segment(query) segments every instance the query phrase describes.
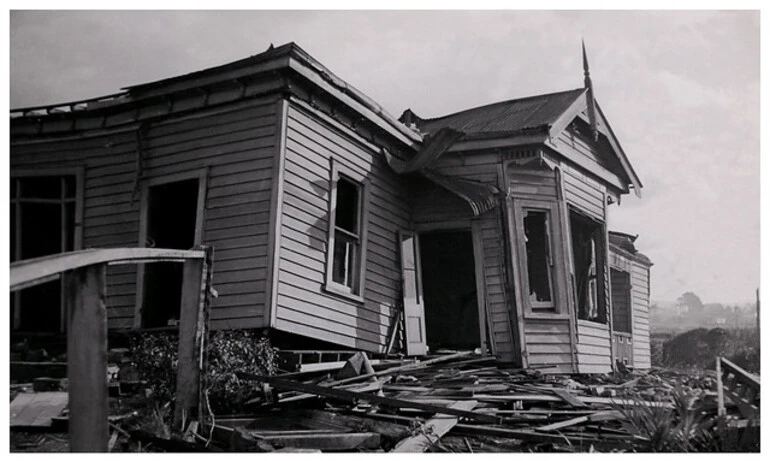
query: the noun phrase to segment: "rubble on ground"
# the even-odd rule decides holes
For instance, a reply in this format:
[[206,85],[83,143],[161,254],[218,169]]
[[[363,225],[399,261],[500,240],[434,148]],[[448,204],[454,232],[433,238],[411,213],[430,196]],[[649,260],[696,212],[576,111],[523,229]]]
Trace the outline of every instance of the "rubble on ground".
[[[370,360],[365,353],[352,353],[348,360],[327,366],[310,367],[310,371],[280,372],[272,376],[238,373],[240,381],[252,383],[258,395],[244,405],[244,417],[204,416],[188,425],[184,434],[174,434],[163,422],[171,404],[149,408],[137,377],[125,372],[132,385],[123,389],[113,369],[110,377],[117,386],[113,396],[110,449],[124,451],[167,451],[346,452],[498,452],[553,451],[561,452],[720,451],[730,447],[740,452],[758,447],[758,421],[747,421],[729,400],[725,404],[727,416],[717,418],[716,374],[712,371],[685,374],[663,369],[602,375],[550,375],[543,369],[504,368],[491,357],[469,352],[433,356],[420,360]],[[12,435],[12,451],[56,451],[50,440],[66,440],[66,434],[34,434],[18,432]],[[39,379],[26,388],[15,384],[15,391],[45,390],[49,394],[66,390],[66,380]],[[145,418],[130,409],[131,405],[145,405]],[[66,423],[66,416],[54,419],[53,429]]]

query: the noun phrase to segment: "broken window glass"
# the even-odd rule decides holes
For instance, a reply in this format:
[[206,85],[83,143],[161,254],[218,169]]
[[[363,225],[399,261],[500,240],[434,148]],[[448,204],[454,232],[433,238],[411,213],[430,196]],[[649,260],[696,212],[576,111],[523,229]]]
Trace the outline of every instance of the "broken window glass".
[[604,290],[605,285],[604,264],[605,258],[603,241],[604,237],[603,225],[570,209],[570,220],[574,268],[576,305],[578,310],[578,318],[607,324],[606,305]]
[[359,289],[357,277],[361,257],[360,252],[360,204],[361,190],[360,185],[341,176],[337,181],[336,188],[336,200],[332,270],[332,279],[335,283],[345,286],[353,293],[357,293]]
[[527,263],[529,286],[529,297],[533,307],[544,307],[543,303],[552,304],[551,279],[551,259],[550,236],[548,212],[544,210],[526,210],[524,221],[524,229],[526,244]]

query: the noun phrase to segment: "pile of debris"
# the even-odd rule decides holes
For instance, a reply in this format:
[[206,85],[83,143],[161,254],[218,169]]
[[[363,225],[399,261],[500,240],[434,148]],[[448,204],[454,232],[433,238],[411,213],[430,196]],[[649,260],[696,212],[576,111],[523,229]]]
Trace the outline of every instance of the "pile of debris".
[[[622,375],[549,375],[535,369],[501,369],[492,357],[482,357],[470,352],[452,354],[399,365],[387,364],[377,372],[364,353],[354,354],[334,378],[327,374],[303,372],[272,376],[241,374],[240,378],[262,383],[264,393],[253,418],[217,418],[201,427],[200,440],[233,451],[260,451],[293,450],[401,452],[444,451],[448,452],[543,451],[647,451],[655,449],[655,441],[632,423],[646,412],[675,413],[683,395],[687,395],[686,412],[697,407],[698,419],[718,412],[715,376],[681,376],[671,372],[636,373],[628,372]],[[740,417],[734,405],[728,405],[729,419],[736,420]]]
[[[610,375],[551,375],[535,369],[502,368],[493,357],[466,352],[435,356],[422,360],[370,360],[364,352],[350,353],[347,361],[297,367],[301,370],[270,376],[239,373],[239,378],[259,389],[258,396],[243,406],[250,411],[248,417],[205,416],[187,425],[184,435],[129,423],[137,418],[111,419],[111,449],[119,439],[126,450],[132,450],[128,442],[153,451],[360,452],[407,452],[626,451],[695,451],[703,448],[703,442],[672,445],[659,438],[660,427],[644,427],[645,418],[657,425],[671,423],[664,437],[677,437],[677,419],[699,422],[701,428],[734,432],[744,439],[754,437],[758,448],[758,381],[754,393],[747,393],[745,384],[724,384],[728,401],[719,398],[718,388],[722,380],[712,371],[696,376],[659,369],[646,373],[627,371]],[[67,400],[57,400],[52,412],[61,411]],[[752,409],[756,405],[756,416],[749,422],[744,413]],[[34,393],[18,396],[23,400],[35,401]],[[738,392],[746,402],[732,403]],[[54,422],[67,417],[46,416]],[[43,382],[36,383],[37,390],[54,391],[42,388]],[[125,405],[115,412],[126,413]]]

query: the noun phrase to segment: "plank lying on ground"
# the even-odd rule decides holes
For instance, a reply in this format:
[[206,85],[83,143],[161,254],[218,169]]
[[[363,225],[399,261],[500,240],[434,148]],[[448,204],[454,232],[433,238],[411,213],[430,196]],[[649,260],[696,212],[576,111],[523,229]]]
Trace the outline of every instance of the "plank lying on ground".
[[[657,402],[641,400],[602,397],[584,396],[576,396],[576,398],[584,403],[626,406],[633,406],[638,405],[652,407],[659,406],[663,408],[673,408],[673,404],[669,402]],[[564,402],[561,398],[550,395],[536,394],[520,394],[500,395],[478,394],[473,397],[480,401],[498,402],[519,401],[542,402]]]
[[278,388],[293,390],[349,401],[361,400],[398,408],[416,408],[439,414],[449,414],[464,417],[475,420],[496,423],[501,420],[494,416],[456,409],[425,404],[421,402],[397,399],[320,386],[301,383],[270,376],[264,376],[245,373],[238,373],[239,378],[267,382]]
[[[342,386],[335,389],[348,390],[352,392],[359,392],[357,393],[369,392],[381,390],[383,383],[380,381],[369,383],[354,383],[348,386]],[[304,393],[297,395],[283,398],[278,401],[281,403],[294,402],[318,396],[312,393]],[[246,403],[253,402],[250,401]]]
[[562,389],[555,388],[551,390],[555,395],[563,400],[570,405],[575,408],[585,408],[589,406],[580,400],[575,396],[569,392]]
[[315,449],[335,451],[346,451],[360,449],[372,449],[380,447],[380,434],[369,432],[335,432],[333,433],[316,433],[294,434],[272,435],[264,435],[257,433],[251,433],[254,437],[277,448],[282,447],[302,449]]
[[[418,430],[416,434],[400,441],[392,451],[395,452],[408,453],[423,452],[438,441],[441,437],[451,430],[458,422],[458,418],[454,416],[444,415],[440,415],[432,418],[428,421]],[[463,401],[452,404],[450,408],[470,411],[476,406],[477,401]]]
[[602,412],[598,412],[588,415],[578,417],[535,428],[538,431],[546,431],[544,432],[559,430],[568,427],[588,422],[608,421],[612,420],[623,419],[624,417],[619,411],[603,411]]
[[375,420],[349,414],[343,414],[320,410],[305,410],[296,416],[303,426],[313,426],[321,428],[325,427],[330,428],[344,428],[377,433],[390,440],[394,443],[404,438],[409,432],[409,428],[403,425]]
[[[463,424],[457,424],[450,431],[450,435],[469,436],[488,436],[501,438],[522,440],[543,443],[556,443],[588,446],[592,444],[610,448],[628,448],[628,442],[635,440],[642,440],[642,437],[632,436],[620,438],[616,436],[603,439],[598,437],[587,437],[582,435],[569,435],[542,433],[533,431],[492,426]],[[409,422],[414,418],[396,415],[373,413],[362,413],[362,416],[375,419]]]
[[202,444],[188,442],[183,440],[175,439],[167,439],[159,437],[145,430],[136,429],[128,431],[132,439],[146,443],[152,443],[154,446],[170,452],[214,452],[223,451],[212,445],[207,446]]
[[68,392],[37,392],[33,393],[19,393],[10,404],[10,427],[51,427],[53,418],[59,416],[64,409],[68,404]]
[[[338,387],[338,386],[364,380],[375,377],[390,375],[402,371],[409,371],[423,368],[435,364],[449,361],[475,354],[472,352],[461,353],[438,357],[433,359],[426,360],[422,362],[412,363],[400,366],[389,368],[372,373],[364,374],[322,384],[325,387]],[[314,397],[313,394],[300,394],[300,395],[292,397],[292,401],[296,401]]]

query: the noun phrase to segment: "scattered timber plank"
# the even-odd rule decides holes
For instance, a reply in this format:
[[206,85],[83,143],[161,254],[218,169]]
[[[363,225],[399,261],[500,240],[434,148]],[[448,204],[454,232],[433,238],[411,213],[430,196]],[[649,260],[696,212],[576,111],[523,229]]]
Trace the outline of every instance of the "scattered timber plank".
[[457,359],[474,355],[474,353],[469,351],[448,355],[426,360],[421,362],[407,364],[386,369],[373,373],[369,373],[340,380],[326,384],[330,387],[366,379],[373,377],[388,375],[403,371],[407,371],[421,369],[434,364],[451,361]]
[[[638,405],[642,406],[653,407],[659,406],[663,408],[673,408],[673,404],[669,402],[657,402],[634,399],[612,398],[604,397],[582,396],[576,396],[582,403],[627,406],[634,406]],[[563,402],[561,398],[550,395],[538,394],[520,394],[500,395],[478,394],[473,396],[478,401],[497,402],[522,401],[535,402]]]
[[[423,452],[438,441],[444,435],[448,432],[459,422],[457,416],[443,415],[439,415],[432,418],[424,424],[417,434],[402,440],[398,443],[392,451],[395,452],[408,453]],[[463,401],[452,404],[450,408],[468,411],[472,410],[477,404],[477,401]]]
[[[627,448],[630,441],[639,440],[639,437],[631,437],[604,439],[596,437],[587,437],[583,435],[575,435],[551,434],[519,429],[513,429],[505,427],[482,425],[473,425],[459,423],[450,430],[450,435],[467,436],[487,436],[506,439],[514,439],[532,442],[544,443],[571,444],[577,446],[588,446],[593,445],[608,448]],[[396,415],[373,413],[362,413],[362,416],[375,419],[410,422],[413,418]]]
[[[375,372],[369,359],[366,353],[359,351],[347,360],[341,370],[336,374],[336,379],[343,379],[361,375],[362,374],[374,374]],[[372,379],[376,379],[374,376]]]
[[[336,389],[347,390],[359,393],[378,391],[382,389],[383,383],[382,381],[375,381],[377,382],[365,383],[356,383],[346,386],[342,386]],[[308,398],[317,397],[317,395],[312,393],[305,393],[280,399],[279,403],[284,403],[300,401]],[[246,403],[248,404],[256,401],[259,399],[254,399]]]
[[318,432],[314,433],[307,433],[272,435],[264,435],[257,433],[251,433],[255,438],[271,445],[276,448],[315,449],[329,451],[347,451],[361,449],[374,449],[379,447],[381,442],[380,434],[369,432]]
[[35,427],[42,428],[51,427],[54,417],[59,416],[68,404],[68,392],[38,392],[36,393],[19,393],[10,405],[10,425],[12,428],[31,427]]
[[343,414],[320,410],[309,410],[302,413],[299,418],[302,425],[309,426],[335,428],[345,428],[353,430],[360,430],[377,433],[394,443],[404,438],[409,432],[409,428],[403,425],[375,420],[351,414]]
[[222,451],[212,445],[207,446],[203,444],[193,443],[178,439],[166,439],[155,435],[147,431],[138,429],[128,431],[132,439],[146,443],[151,443],[156,447],[169,452],[213,452]]
[[588,405],[569,392],[563,389],[553,388],[552,391],[555,395],[563,400],[567,403],[574,408],[587,408]]
[[398,408],[415,408],[425,410],[434,413],[460,416],[475,420],[494,423],[500,422],[499,418],[489,415],[476,413],[469,411],[426,404],[421,402],[390,398],[333,388],[301,383],[270,376],[266,376],[243,373],[238,373],[239,378],[267,382],[278,388],[294,390],[326,397],[349,401],[361,400]]
[[554,431],[588,422],[593,422],[615,420],[624,418],[620,412],[614,411],[600,411],[602,412],[597,412],[590,415],[581,416],[574,418],[535,428],[535,430],[545,432]]

